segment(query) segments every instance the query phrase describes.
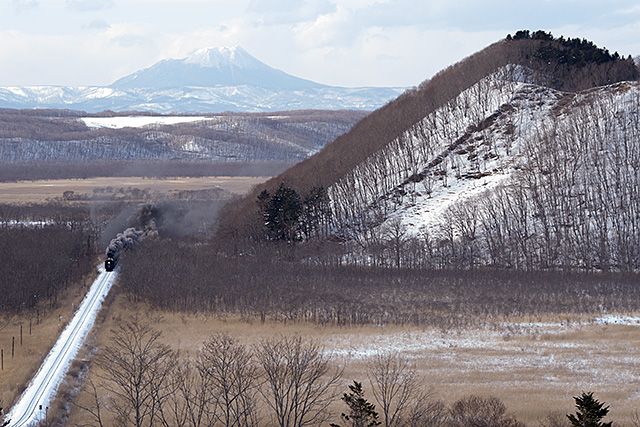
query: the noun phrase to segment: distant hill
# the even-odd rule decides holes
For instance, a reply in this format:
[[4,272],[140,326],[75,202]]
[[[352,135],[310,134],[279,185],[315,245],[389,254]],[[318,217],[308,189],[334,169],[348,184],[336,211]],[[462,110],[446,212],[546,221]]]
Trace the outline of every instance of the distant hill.
[[[211,114],[199,116],[159,116],[104,113],[91,115],[71,110],[30,110],[0,109],[0,164],[25,164],[80,163],[124,161],[222,163],[271,162],[296,163],[317,152],[340,135],[346,132],[368,113],[359,111],[328,111],[306,110],[292,112]],[[86,126],[94,122],[108,124],[104,126]],[[121,123],[121,125],[109,127],[108,123]],[[168,124],[180,120],[185,122]]]
[[[294,190],[304,200],[322,188],[326,190],[327,203],[320,223],[315,215],[313,222],[332,241],[342,241],[351,253],[349,260],[364,263],[466,268],[491,265],[503,268],[568,268],[629,270],[640,268],[640,221],[635,208],[640,205],[638,164],[640,149],[640,88],[637,68],[632,59],[608,52],[585,40],[554,38],[550,33],[521,31],[498,42],[452,66],[363,119],[353,129],[316,154],[278,176],[235,205],[220,229],[255,230],[255,208],[259,193],[263,204],[283,186]],[[310,226],[303,215],[298,238],[308,239]]]
[[401,93],[407,88],[379,88],[373,87],[345,88],[323,85],[286,74],[261,62],[239,47],[201,49],[183,59],[166,59],[152,66],[122,78],[107,87],[74,87],[50,86],[0,87],[0,108],[24,109],[29,108],[70,109],[97,112],[107,110],[118,111],[151,111],[161,113],[261,112],[312,109],[337,110],[341,109],[362,110],[375,110]]

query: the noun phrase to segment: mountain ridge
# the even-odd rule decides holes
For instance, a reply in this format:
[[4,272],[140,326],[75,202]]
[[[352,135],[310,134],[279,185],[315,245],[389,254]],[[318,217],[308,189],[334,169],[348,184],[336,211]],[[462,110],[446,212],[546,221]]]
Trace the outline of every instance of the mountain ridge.
[[334,110],[375,110],[408,89],[396,87],[383,88],[375,87],[344,88],[324,85],[290,75],[264,64],[239,47],[229,48],[209,48],[201,49],[182,59],[167,59],[117,80],[109,86],[88,86],[78,87],[56,86],[0,86],[0,108],[24,109],[29,108],[64,109],[82,110],[92,113],[108,110],[117,111],[150,111],[160,113],[183,113],[262,112],[315,109]]

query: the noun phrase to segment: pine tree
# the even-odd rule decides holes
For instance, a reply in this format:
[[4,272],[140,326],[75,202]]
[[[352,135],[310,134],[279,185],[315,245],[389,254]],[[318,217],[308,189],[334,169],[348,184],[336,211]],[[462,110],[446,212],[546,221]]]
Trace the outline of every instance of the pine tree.
[[[296,191],[291,188],[281,184],[276,192],[267,202],[263,214],[266,228],[270,239],[284,241],[291,243],[299,239],[300,219],[302,212],[302,202]],[[259,203],[264,203],[269,193],[259,195]]]
[[576,404],[577,411],[575,415],[571,414],[567,415],[568,418],[573,426],[580,427],[611,427],[613,422],[604,423],[600,421],[609,413],[609,406],[603,408],[604,404],[599,402],[593,397],[593,392],[585,393],[584,391],[581,396],[574,397]]
[[[375,405],[369,402],[364,398],[364,394],[361,383],[354,381],[354,384],[349,386],[351,393],[345,393],[341,399],[342,399],[349,408],[349,414],[342,413],[341,416],[343,421],[354,427],[373,427],[382,424],[378,420],[378,414],[375,410]],[[336,424],[331,424],[331,427],[342,427]]]

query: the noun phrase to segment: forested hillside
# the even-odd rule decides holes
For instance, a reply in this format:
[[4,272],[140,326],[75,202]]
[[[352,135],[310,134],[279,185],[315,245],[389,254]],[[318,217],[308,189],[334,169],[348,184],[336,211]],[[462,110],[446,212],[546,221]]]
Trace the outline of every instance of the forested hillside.
[[302,111],[266,114],[225,114],[205,116],[200,121],[170,125],[157,124],[140,127],[127,127],[119,129],[103,128],[89,128],[81,121],[81,117],[103,117],[119,115],[112,112],[89,115],[82,112],[62,110],[17,110],[1,109],[0,114],[0,163],[11,164],[68,162],[73,163],[87,163],[99,161],[145,161],[230,162],[297,162],[318,151],[338,136],[346,132],[367,113],[356,111]]
[[[521,65],[527,68],[528,73],[520,77],[531,83],[549,87],[556,90],[573,92],[626,80],[637,80],[639,73],[631,57],[624,59],[619,56],[610,56],[607,51],[598,48],[590,42],[577,39],[554,39],[549,33],[537,32],[532,35],[525,31],[495,43],[440,72],[363,119],[348,133],[338,138],[317,155],[303,162],[272,181],[271,188],[276,188],[282,180],[289,182],[298,190],[304,191],[315,186],[327,187],[339,179],[373,153],[384,147],[417,122],[487,76],[508,65]],[[572,63],[564,61],[561,53],[554,59],[549,52],[566,52],[569,56],[573,51],[568,48],[575,45],[584,46],[584,51],[593,52],[598,59]]]
[[[366,118],[324,150],[277,177],[235,206],[221,230],[247,230],[259,238],[274,239],[264,203],[282,197],[278,186],[300,193],[300,208],[294,208],[296,220],[283,221],[282,227],[297,230],[287,235],[302,241],[320,236],[344,242],[351,261],[384,265],[465,268],[487,265],[519,269],[562,268],[633,270],[638,269],[640,230],[637,209],[640,184],[638,164],[640,89],[636,81],[639,73],[632,59],[601,49],[586,40],[554,38],[549,33],[520,31],[447,69]],[[309,202],[308,195],[323,191],[322,204]],[[258,225],[263,216],[266,227]]]

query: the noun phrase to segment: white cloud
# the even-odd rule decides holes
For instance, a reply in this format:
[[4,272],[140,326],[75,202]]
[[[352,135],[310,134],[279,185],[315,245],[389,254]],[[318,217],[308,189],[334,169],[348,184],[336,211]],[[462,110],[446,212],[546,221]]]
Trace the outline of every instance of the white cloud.
[[300,54],[300,62],[305,66],[298,74],[319,82],[345,86],[412,86],[417,85],[447,66],[460,60],[502,37],[502,32],[465,33],[461,31],[427,30],[414,26],[389,28],[372,27],[362,31],[352,45],[330,48],[326,47],[314,48]]
[[101,19],[96,19],[92,21],[91,21],[87,27],[87,28],[95,30],[103,30],[109,28],[110,26],[107,22]]
[[246,46],[256,31],[245,17],[222,22],[214,27],[202,27],[188,32],[178,33],[164,33],[161,38],[159,55],[163,58],[179,58],[184,57],[196,50],[205,47],[215,47],[237,45]]
[[245,11],[253,18],[253,20],[266,25],[296,24],[302,21],[314,20],[316,16],[329,13],[333,11],[335,7],[330,1],[326,0],[251,0]]
[[358,30],[351,27],[350,23],[352,19],[353,12],[343,7],[338,7],[335,11],[317,16],[314,20],[297,24],[293,28],[293,32],[297,43],[305,49],[323,47],[330,44],[344,45],[349,43],[354,34]]
[[39,6],[39,2],[36,0],[12,0],[12,4],[14,9],[17,13],[21,13],[29,10],[37,8]]
[[615,14],[624,15],[640,15],[640,5],[633,5],[633,6],[626,8],[622,9],[618,9],[614,11]]
[[107,85],[126,74],[148,66],[157,60],[159,49],[156,43],[154,29],[143,23],[118,23],[101,30],[53,35],[28,33],[17,31],[0,31],[0,62],[13,66],[0,68],[0,85],[67,85],[72,86]]
[[73,10],[81,12],[89,12],[102,10],[110,8],[114,6],[115,4],[113,0],[66,0],[67,7]]

